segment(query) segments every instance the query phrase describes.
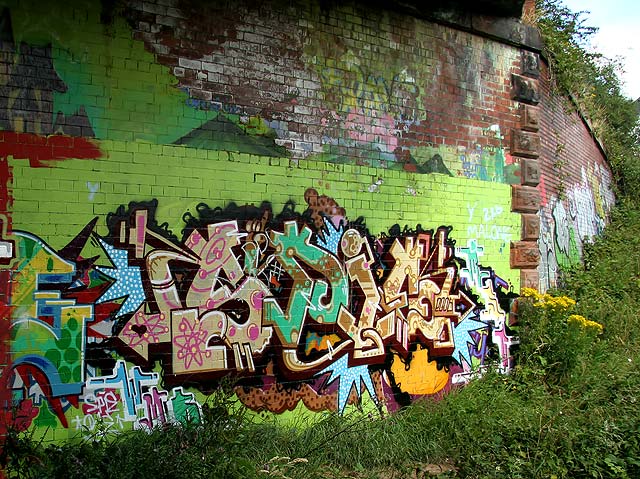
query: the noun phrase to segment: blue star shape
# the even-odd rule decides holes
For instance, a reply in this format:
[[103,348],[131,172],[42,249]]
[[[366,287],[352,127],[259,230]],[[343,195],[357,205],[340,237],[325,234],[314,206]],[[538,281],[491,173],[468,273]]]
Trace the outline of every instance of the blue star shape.
[[327,367],[318,373],[318,376],[331,372],[332,373],[327,383],[329,384],[336,380],[339,380],[338,400],[339,406],[339,413],[343,414],[352,387],[356,386],[356,392],[360,399],[360,380],[364,383],[366,389],[376,404],[378,404],[378,400],[367,365],[352,367],[348,367],[348,358],[345,354],[333,364]]
[[339,228],[336,228],[331,221],[324,217],[323,220],[325,225],[324,232],[324,238],[317,236],[317,245],[334,254],[337,255],[339,242],[344,232],[344,225],[340,224]]
[[99,240],[100,244],[115,268],[95,266],[97,270],[116,281],[102,294],[96,303],[101,303],[120,298],[126,297],[125,302],[121,306],[118,312],[119,316],[132,312],[135,312],[144,301],[145,297],[140,268],[136,266],[130,266],[128,263],[128,252],[125,250],[117,249],[100,239]]
[[462,361],[463,359],[471,366],[470,350],[469,346],[472,342],[470,332],[489,327],[486,323],[472,319],[465,319],[456,325],[453,325],[453,333],[455,350],[452,355],[455,360],[458,361],[461,366],[463,365]]

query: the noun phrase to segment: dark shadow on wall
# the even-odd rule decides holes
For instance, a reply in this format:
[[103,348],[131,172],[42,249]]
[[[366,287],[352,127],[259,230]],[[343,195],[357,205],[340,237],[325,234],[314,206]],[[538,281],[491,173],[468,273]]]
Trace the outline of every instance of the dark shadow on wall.
[[16,46],[14,39],[10,12],[8,8],[3,8],[0,14],[0,63],[6,65],[6,80],[0,86],[0,129],[22,133],[33,133],[41,135],[64,134],[75,136],[96,137],[84,107],[72,115],[68,116],[59,111],[54,119],[54,93],[67,93],[68,87],[55,70],[53,61],[51,44],[44,46],[31,45],[23,42]]

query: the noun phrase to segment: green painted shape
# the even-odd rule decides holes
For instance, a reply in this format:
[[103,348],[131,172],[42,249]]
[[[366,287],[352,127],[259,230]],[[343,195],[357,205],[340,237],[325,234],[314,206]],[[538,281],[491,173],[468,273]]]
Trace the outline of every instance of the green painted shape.
[[176,88],[177,82],[167,67],[158,64],[153,54],[146,51],[143,42],[132,39],[132,31],[123,18],[117,17],[108,26],[100,22],[101,3],[78,0],[68,0],[63,8],[52,8],[49,3],[36,0],[19,1],[10,7],[15,41],[41,46],[51,44],[54,68],[67,87],[67,92],[54,94],[54,115],[60,112],[71,116],[84,107],[97,138],[120,140],[145,140],[157,143],[170,143],[199,127],[215,113],[189,108],[186,103],[188,95]]
[[306,225],[299,234],[297,224],[286,224],[284,235],[277,233],[273,239],[276,247],[280,246],[283,250],[277,257],[285,267],[299,267],[296,261],[285,253],[290,250],[295,251],[295,258],[305,263],[309,266],[325,275],[331,286],[331,301],[327,306],[323,300],[329,292],[329,284],[324,281],[315,281],[310,301],[309,314],[314,320],[325,323],[336,323],[340,305],[347,305],[348,297],[348,280],[342,268],[333,256],[322,249],[310,243],[311,231]]
[[175,388],[173,391],[173,395],[170,400],[172,406],[175,419],[183,425],[196,424],[202,423],[201,413],[193,393],[186,393],[180,388]]
[[504,173],[507,184],[513,185],[517,185],[521,184],[521,179],[520,175],[521,169],[519,164],[512,163],[505,166],[504,169]]
[[12,343],[12,356],[14,360],[26,355],[31,355],[37,351],[41,351],[44,358],[51,362],[58,370],[63,384],[75,384],[83,381],[81,364],[83,332],[81,328],[71,327],[71,323],[77,324],[77,319],[62,316],[63,325],[61,329],[60,338],[56,338],[45,324],[36,319],[18,323],[13,326],[15,337]]
[[496,178],[503,178],[505,183],[510,183],[509,178],[505,174],[505,161],[506,161],[503,148],[498,148],[496,151],[494,160],[495,164]]
[[[506,164],[504,149],[500,147],[487,147],[481,150],[460,150],[456,147],[447,145],[438,146],[422,146],[410,148],[408,160],[404,163],[397,160],[394,154],[387,154],[365,147],[362,152],[358,150],[357,166],[373,168],[382,168],[395,171],[404,171],[408,173],[429,174],[441,174],[447,176],[486,181],[494,183],[520,184],[520,163]],[[338,164],[353,164],[355,159],[351,156],[346,156],[340,152],[342,147],[335,145],[325,145],[323,153],[313,156],[322,161]]]
[[[28,320],[14,324],[12,328],[12,340],[11,351],[13,360],[31,354],[36,351],[40,351],[57,350],[54,337],[49,329],[43,324],[36,320]],[[51,352],[48,358],[45,352],[45,358],[50,359],[58,359],[60,358]]]
[[580,263],[581,261],[581,257],[577,242],[576,235],[575,231],[573,227],[569,226],[569,252],[565,253],[560,249],[554,241],[555,248],[556,260],[559,266],[564,269],[570,268],[570,267]]
[[[309,279],[296,260],[299,250],[304,249],[305,240],[309,241],[312,232],[306,227],[299,233],[297,223],[285,223],[284,233],[276,232],[272,233],[272,242],[276,250],[276,257],[294,281],[287,311],[283,311],[277,302],[269,300],[264,301],[263,317],[266,324],[275,326],[280,336],[289,347],[295,346],[302,330],[302,325],[304,321],[307,309],[311,305],[310,300],[314,285],[313,281]],[[318,260],[322,253],[318,248],[312,251],[307,251],[308,254],[305,259]]]
[[[491,182],[513,184],[520,184],[519,172],[520,168],[519,164],[504,165],[506,161],[503,147],[486,147],[482,149],[460,149],[456,147],[445,145],[439,146],[424,146],[412,148],[409,166],[418,173],[439,173]],[[391,167],[396,169],[405,168],[405,166],[399,163]]]
[[223,114],[218,114],[216,118],[211,119],[196,129],[188,133],[174,142],[178,145],[184,145],[196,148],[221,150],[273,157],[282,157],[288,154],[286,149],[275,144],[273,137],[247,133],[247,129],[243,129]]
[[253,276],[257,276],[258,272],[256,265],[256,263],[258,256],[258,251],[256,246],[254,249],[248,248],[244,249],[245,254],[244,265],[243,269],[246,274]]
[[61,427],[61,425],[57,417],[50,409],[47,402],[41,404],[39,408],[39,412],[38,416],[34,420],[34,426],[37,428],[46,428],[57,429]]
[[[284,233],[276,232],[272,233],[272,242],[277,251],[276,258],[294,280],[293,292],[290,299],[289,308],[285,313],[276,301],[266,301],[264,312],[267,323],[276,326],[282,338],[286,341],[288,346],[296,346],[307,311],[312,319],[322,323],[336,323],[340,305],[346,305],[348,298],[348,280],[341,267],[334,257],[322,249],[310,243],[312,231],[306,226],[299,232],[297,223],[285,223]],[[331,285],[331,302],[327,304],[324,300],[329,291],[329,284],[325,281],[311,281],[300,266],[299,262],[303,262],[308,266],[324,274]]]

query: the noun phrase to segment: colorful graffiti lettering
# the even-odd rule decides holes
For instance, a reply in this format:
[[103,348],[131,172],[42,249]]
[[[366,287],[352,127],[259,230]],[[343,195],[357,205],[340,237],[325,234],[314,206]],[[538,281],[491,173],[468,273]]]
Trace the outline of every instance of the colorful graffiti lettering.
[[[484,250],[474,239],[465,248],[454,248],[450,228],[402,230],[397,226],[378,238],[371,237],[363,222],[349,222],[344,209],[331,199],[310,188],[304,196],[310,208],[299,214],[290,203],[276,216],[269,205],[217,208],[199,205],[196,214],[186,213],[182,240],[157,223],[155,201],[121,207],[108,217],[108,235],[96,235],[97,218],[88,224],[68,246],[56,252],[33,234],[15,231],[2,240],[13,241],[15,256],[7,268],[11,275],[12,388],[16,402],[51,409],[63,427],[69,427],[67,412],[73,407],[72,424],[77,431],[134,428],[150,429],[169,422],[201,421],[200,404],[192,387],[204,394],[223,378],[233,378],[238,399],[252,410],[289,411],[302,401],[310,410],[334,409],[343,412],[348,404],[360,402],[365,392],[378,407],[394,408],[409,391],[432,394],[468,379],[493,362],[503,372],[511,366],[510,347],[517,341],[508,332],[506,283],[479,262]],[[426,374],[438,383],[429,389],[410,385]],[[84,257],[83,250],[89,246],[102,248],[104,256]],[[500,215],[501,211],[487,208],[483,215],[489,220]]]

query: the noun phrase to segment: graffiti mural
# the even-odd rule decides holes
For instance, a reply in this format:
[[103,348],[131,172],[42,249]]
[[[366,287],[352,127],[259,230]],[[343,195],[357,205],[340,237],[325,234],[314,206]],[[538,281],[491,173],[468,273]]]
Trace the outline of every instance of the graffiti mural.
[[[27,423],[52,424],[84,434],[127,427],[147,429],[169,422],[201,421],[201,400],[223,380],[232,380],[238,400],[251,410],[281,413],[302,404],[311,411],[338,410],[369,398],[379,409],[392,410],[418,395],[435,394],[465,381],[493,364],[502,372],[511,368],[510,348],[516,341],[508,330],[509,297],[506,283],[480,263],[484,248],[473,239],[464,247],[456,247],[449,226],[430,230],[395,226],[379,237],[370,236],[363,219],[352,221],[333,199],[309,188],[305,194],[308,209],[298,213],[290,202],[276,215],[269,204],[209,208],[205,203],[184,214],[185,227],[180,238],[156,219],[157,200],[121,206],[107,217],[108,234],[97,235],[98,217],[92,221],[65,247],[56,251],[32,233],[16,231],[6,233],[2,244],[11,245],[12,258],[3,268],[10,276],[11,367],[8,382],[14,405],[29,409]],[[93,248],[103,252],[91,257],[83,253]]]
[[582,257],[584,245],[592,241],[595,236],[600,234],[608,222],[608,217],[615,200],[612,185],[612,178],[606,168],[596,164],[588,168],[581,168],[581,180],[568,188],[564,198],[553,196],[540,211],[540,233],[538,244],[541,255],[541,260],[539,268],[540,290],[544,291],[557,286],[561,276],[562,269],[578,263]]

